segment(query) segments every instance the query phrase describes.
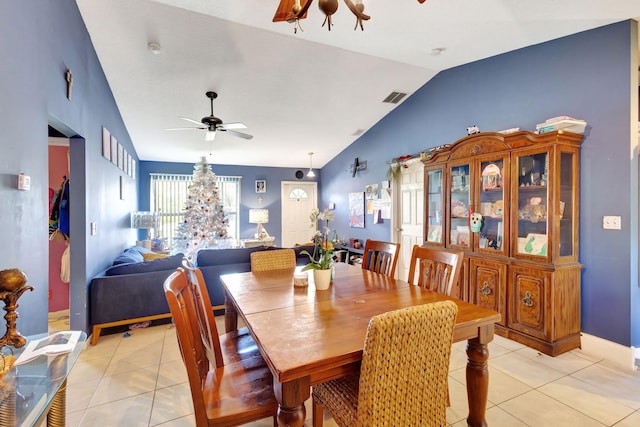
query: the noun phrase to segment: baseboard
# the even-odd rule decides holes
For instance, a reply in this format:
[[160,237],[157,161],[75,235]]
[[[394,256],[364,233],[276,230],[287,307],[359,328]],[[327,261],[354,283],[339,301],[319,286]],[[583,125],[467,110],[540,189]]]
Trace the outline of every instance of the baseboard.
[[587,355],[596,358],[603,359],[615,367],[625,371],[635,371],[640,369],[640,348],[628,347],[582,332],[581,349]]

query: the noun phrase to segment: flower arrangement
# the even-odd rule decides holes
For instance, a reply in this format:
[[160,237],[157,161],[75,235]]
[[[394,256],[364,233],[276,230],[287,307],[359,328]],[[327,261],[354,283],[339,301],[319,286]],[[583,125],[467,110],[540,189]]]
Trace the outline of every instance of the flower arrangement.
[[302,271],[309,270],[326,270],[330,269],[333,263],[333,255],[334,247],[333,243],[329,238],[330,229],[329,226],[329,221],[335,219],[335,214],[327,209],[321,212],[317,209],[313,209],[310,214],[311,223],[311,227],[316,229],[319,221],[327,221],[322,231],[318,229],[312,239],[314,246],[314,251],[312,255],[306,250],[300,253],[309,256],[310,263],[303,267]]

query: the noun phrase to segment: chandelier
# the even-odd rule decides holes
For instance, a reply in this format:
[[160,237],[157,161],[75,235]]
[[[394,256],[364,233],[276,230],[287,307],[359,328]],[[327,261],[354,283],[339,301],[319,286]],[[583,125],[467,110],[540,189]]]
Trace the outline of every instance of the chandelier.
[[[305,19],[308,10],[313,0],[280,0],[278,7],[272,22],[278,22],[285,21],[294,23],[294,34],[299,27],[301,29],[299,19]],[[359,26],[363,31],[363,20],[370,20],[370,16],[364,13],[365,6],[362,0],[355,0],[355,5],[352,0],[344,0],[344,2],[356,17],[356,22],[354,30]],[[323,27],[326,23],[329,32],[333,24],[331,16],[337,11],[339,0],[318,0],[318,8],[326,15],[322,25]],[[419,3],[424,3],[426,0],[418,0]]]

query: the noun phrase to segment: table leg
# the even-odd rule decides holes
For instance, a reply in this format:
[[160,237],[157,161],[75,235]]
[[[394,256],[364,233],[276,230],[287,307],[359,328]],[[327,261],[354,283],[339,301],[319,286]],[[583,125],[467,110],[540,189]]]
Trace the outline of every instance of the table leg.
[[493,338],[493,324],[489,327],[484,327],[480,328],[478,337],[468,340],[467,350],[468,360],[466,370],[467,390],[469,410],[467,421],[468,426],[477,427],[487,427],[485,416],[488,393],[488,385],[489,377],[487,360],[489,356],[488,344]]
[[274,379],[274,392],[279,404],[277,416],[278,426],[285,427],[303,427],[306,416],[306,409],[304,403],[310,396],[310,383],[308,377],[292,381],[281,383]]
[[66,378],[53,398],[51,406],[47,415],[47,427],[66,427],[66,393],[67,381]]
[[235,306],[226,295],[226,289],[225,292],[225,330],[227,333],[232,332],[237,330],[237,311]]

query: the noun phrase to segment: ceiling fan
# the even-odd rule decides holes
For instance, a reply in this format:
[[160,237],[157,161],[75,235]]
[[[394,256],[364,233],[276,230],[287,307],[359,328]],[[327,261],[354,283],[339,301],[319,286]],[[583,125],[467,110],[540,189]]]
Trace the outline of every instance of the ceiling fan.
[[210,99],[211,107],[211,115],[202,118],[200,122],[189,118],[181,117],[179,118],[198,125],[197,127],[192,127],[170,128],[165,130],[171,131],[178,130],[194,130],[192,129],[206,130],[205,139],[207,141],[213,141],[215,137],[216,131],[222,131],[248,140],[253,138],[253,136],[242,132],[237,131],[237,129],[244,129],[248,127],[244,124],[239,122],[233,123],[223,123],[222,119],[214,116],[213,111],[213,100],[217,97],[217,93],[209,90],[205,95]]

